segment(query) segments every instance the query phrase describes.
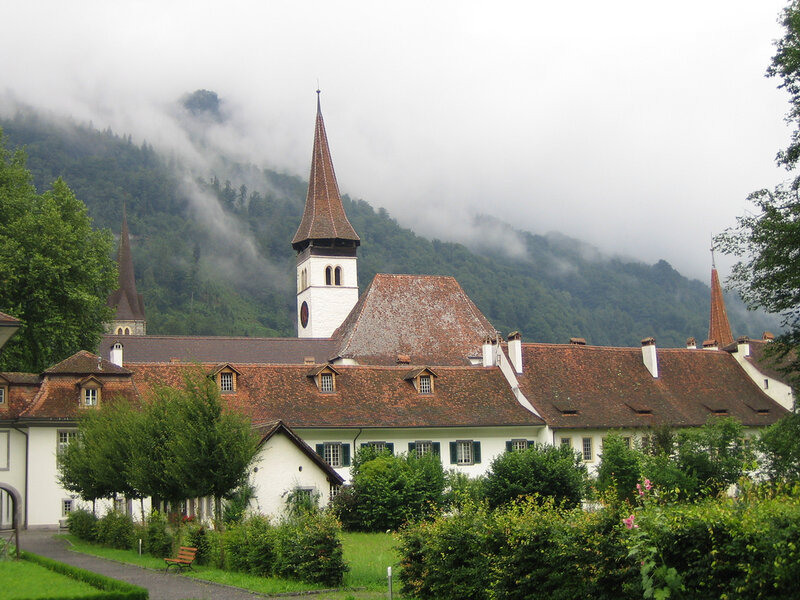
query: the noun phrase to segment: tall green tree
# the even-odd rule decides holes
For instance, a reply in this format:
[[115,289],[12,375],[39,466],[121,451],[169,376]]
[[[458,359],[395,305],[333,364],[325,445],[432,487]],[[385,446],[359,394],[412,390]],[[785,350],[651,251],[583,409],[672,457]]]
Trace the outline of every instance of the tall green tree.
[[[736,227],[727,231],[716,239],[723,251],[739,257],[729,281],[741,294],[750,308],[762,308],[769,312],[781,313],[786,333],[778,337],[775,344],[770,345],[769,352],[778,367],[795,381],[800,368],[800,252],[800,178],[795,178],[792,183],[778,186],[773,190],[763,189],[750,194],[749,199],[755,206],[756,211],[739,218]],[[776,52],[767,71],[767,76],[780,78],[780,87],[789,93],[790,108],[785,120],[794,126],[789,145],[777,154],[777,162],[788,170],[795,169],[800,159],[800,0],[791,0],[780,16],[785,35],[776,42]]]
[[642,454],[636,450],[630,447],[618,433],[611,433],[603,441],[601,460],[597,473],[597,487],[599,491],[613,490],[618,499],[633,501],[636,494],[636,486],[640,479]]
[[800,413],[794,413],[784,417],[761,432],[756,444],[763,457],[762,466],[771,480],[776,482],[781,481],[800,482]]
[[0,263],[2,282],[0,286],[0,310],[23,321],[20,330],[6,345],[0,358],[0,370],[10,370],[38,372],[82,349],[94,351],[111,313],[105,302],[116,282],[116,267],[111,258],[112,237],[109,231],[93,231],[86,207],[59,178],[48,192],[37,194],[22,151],[11,152],[5,148],[5,139],[0,131]]

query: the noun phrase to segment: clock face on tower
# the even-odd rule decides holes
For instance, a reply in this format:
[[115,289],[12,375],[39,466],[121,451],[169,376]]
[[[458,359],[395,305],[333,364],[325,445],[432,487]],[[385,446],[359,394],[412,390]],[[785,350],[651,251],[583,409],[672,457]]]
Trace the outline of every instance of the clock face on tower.
[[309,309],[308,305],[306,301],[304,301],[301,306],[300,311],[300,321],[303,328],[306,328],[308,323],[309,317]]

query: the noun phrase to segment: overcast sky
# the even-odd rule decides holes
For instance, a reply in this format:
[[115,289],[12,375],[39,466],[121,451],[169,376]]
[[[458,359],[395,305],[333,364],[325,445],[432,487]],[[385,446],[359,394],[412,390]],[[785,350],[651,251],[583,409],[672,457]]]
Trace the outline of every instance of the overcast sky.
[[473,213],[488,213],[536,234],[556,230],[599,246],[604,252],[625,254],[651,263],[662,258],[689,276],[708,280],[710,235],[732,225],[747,208],[747,193],[788,178],[775,164],[774,155],[788,141],[787,96],[763,76],[781,31],[776,19],[787,0],[675,0],[669,3],[634,0],[547,2],[532,0],[515,2],[237,1],[4,1],[0,42],[0,111],[16,100],[178,150],[186,146],[170,112],[181,94],[201,88],[217,91],[232,119],[218,134],[220,145],[253,162],[308,177],[317,84],[322,88],[322,107],[341,191],[383,208],[421,234],[449,238],[484,234],[466,225]]

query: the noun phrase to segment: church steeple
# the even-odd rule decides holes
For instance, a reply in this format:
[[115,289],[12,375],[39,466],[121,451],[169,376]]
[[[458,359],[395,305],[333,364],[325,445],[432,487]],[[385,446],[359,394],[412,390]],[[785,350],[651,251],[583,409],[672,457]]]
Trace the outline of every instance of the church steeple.
[[340,326],[358,300],[357,265],[357,249],[360,239],[346,216],[337,184],[320,106],[319,93],[317,89],[317,112],[309,184],[304,213],[291,245],[297,252],[297,318],[298,336],[302,338],[328,338]]
[[131,335],[146,335],[146,321],[142,295],[137,293],[134,272],[125,207],[123,205],[123,219],[120,236],[117,261],[118,265],[118,289],[111,294],[108,300],[108,305],[115,309],[115,315],[109,326],[109,332],[113,334]]
[[712,245],[711,298],[711,302],[708,341],[716,341],[715,347],[722,348],[730,344],[734,341],[726,311],[722,290],[714,259],[714,250]]
[[320,91],[317,89],[317,113],[309,184],[304,213],[298,229],[292,241],[293,248],[299,252],[311,245],[355,248],[360,244],[360,239],[347,218],[343,206],[333,166],[319,100]]

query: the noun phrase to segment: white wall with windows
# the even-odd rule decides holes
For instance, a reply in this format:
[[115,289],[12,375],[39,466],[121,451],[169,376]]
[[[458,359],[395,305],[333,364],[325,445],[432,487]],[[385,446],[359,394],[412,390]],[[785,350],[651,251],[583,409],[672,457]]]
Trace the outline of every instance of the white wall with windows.
[[449,428],[404,428],[400,429],[372,428],[367,430],[351,429],[295,429],[295,432],[348,482],[353,455],[363,447],[368,446],[391,450],[395,454],[414,452],[418,453],[427,452],[438,453],[446,470],[453,469],[473,477],[480,476],[488,470],[494,457],[508,450],[508,444],[516,440],[531,442],[550,443],[545,434],[545,428],[540,426],[520,426],[516,427]]
[[[357,257],[325,256],[309,255],[297,266],[298,280],[297,309],[298,321],[298,338],[328,338],[344,320],[358,301]],[[303,303],[306,304],[307,321],[303,325]]]
[[[21,495],[24,503],[26,466],[26,439],[24,434],[17,429],[0,427],[0,483],[13,488]],[[10,526],[13,518],[11,511],[11,496],[3,492],[0,502],[0,526]],[[24,519],[24,504],[21,508]]]
[[580,454],[590,474],[594,474],[599,466],[601,459],[603,443],[604,438],[612,432],[619,435],[633,447],[637,447],[642,436],[642,432],[637,430],[610,429],[551,429],[549,443],[556,445],[567,445]]

